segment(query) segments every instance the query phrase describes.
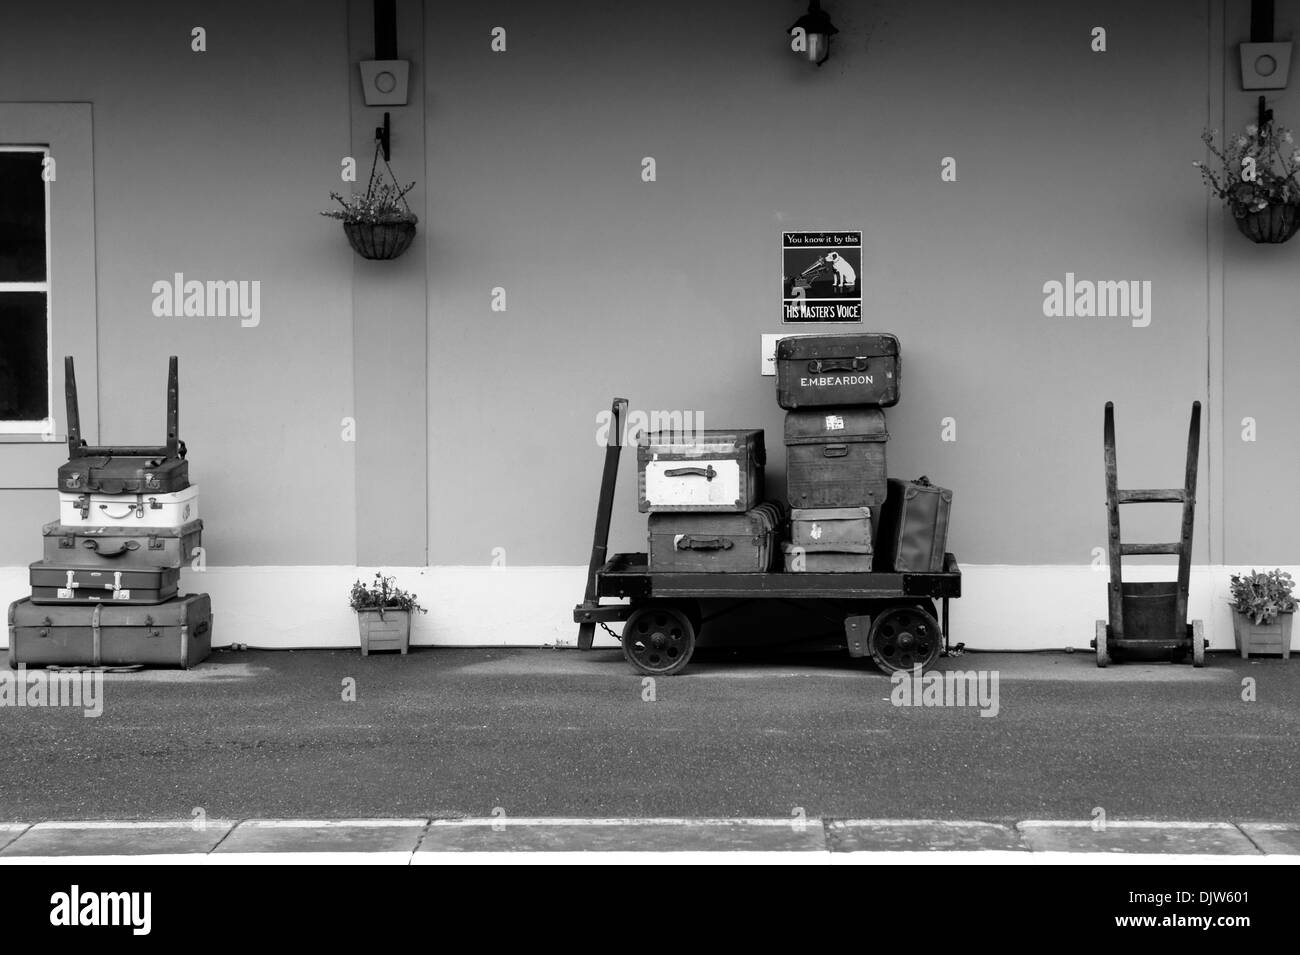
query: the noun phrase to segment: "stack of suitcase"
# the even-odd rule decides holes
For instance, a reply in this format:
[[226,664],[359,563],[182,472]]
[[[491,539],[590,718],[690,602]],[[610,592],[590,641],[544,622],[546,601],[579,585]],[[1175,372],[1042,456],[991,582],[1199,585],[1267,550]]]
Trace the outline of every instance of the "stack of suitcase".
[[863,572],[887,570],[942,570],[951,492],[930,486],[888,480],[886,462],[888,432],[884,409],[899,402],[900,352],[897,337],[886,333],[855,333],[851,334],[792,336],[780,340],[777,347],[777,393],[779,405],[786,410],[787,494],[791,509],[790,540],[783,545],[785,571],[794,572]]
[[771,571],[778,560],[780,537],[786,521],[785,509],[777,502],[763,502],[765,451],[763,430],[707,430],[699,432],[657,432],[640,435],[638,446],[639,510],[648,513],[648,568],[655,572],[754,573]]
[[172,356],[169,366],[166,445],[159,447],[89,447],[81,437],[73,359],[65,358],[69,460],[58,469],[59,519],[44,526],[44,558],[30,566],[31,595],[9,607],[9,665],[39,666],[193,665],[209,655],[211,644],[211,608],[208,594],[179,595],[179,570],[201,544],[202,523],[198,513],[198,487],[190,484],[186,449],[178,434],[178,361]]

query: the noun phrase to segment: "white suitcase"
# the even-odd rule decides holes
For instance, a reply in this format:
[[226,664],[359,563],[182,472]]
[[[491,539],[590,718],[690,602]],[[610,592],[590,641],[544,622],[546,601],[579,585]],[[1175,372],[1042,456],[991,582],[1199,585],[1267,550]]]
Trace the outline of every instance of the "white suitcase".
[[199,489],[196,484],[174,493],[112,494],[89,493],[85,494],[60,493],[60,522],[66,526],[167,527],[175,527],[199,519]]

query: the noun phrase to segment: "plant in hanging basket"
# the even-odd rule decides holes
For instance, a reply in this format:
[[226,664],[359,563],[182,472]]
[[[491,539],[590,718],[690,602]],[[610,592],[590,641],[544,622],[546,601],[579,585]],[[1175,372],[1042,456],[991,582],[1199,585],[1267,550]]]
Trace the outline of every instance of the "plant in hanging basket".
[[418,219],[407,203],[405,196],[415,186],[414,181],[401,187],[386,160],[387,182],[377,174],[380,154],[377,148],[366,191],[345,197],[334,191],[329,195],[342,208],[323,211],[320,215],[341,220],[351,247],[364,258],[382,260],[397,258],[409,248],[415,236]]
[[1194,162],[1213,194],[1222,199],[1231,211],[1238,229],[1255,243],[1280,243],[1288,241],[1300,228],[1300,182],[1296,179],[1300,168],[1300,149],[1296,148],[1292,131],[1268,123],[1246,126],[1244,133],[1229,141],[1220,149],[1215,142],[1217,130],[1203,132],[1201,139],[1215,158],[1214,169],[1209,162]]

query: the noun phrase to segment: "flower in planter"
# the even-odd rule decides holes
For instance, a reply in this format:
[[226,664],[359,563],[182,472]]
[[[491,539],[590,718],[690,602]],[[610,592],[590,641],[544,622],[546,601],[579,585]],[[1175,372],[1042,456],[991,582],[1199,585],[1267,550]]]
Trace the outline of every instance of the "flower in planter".
[[1231,576],[1232,608],[1238,612],[1248,617],[1257,625],[1271,625],[1280,613],[1290,613],[1296,610],[1297,602],[1293,596],[1294,580],[1290,574],[1277,569],[1265,572],[1253,571],[1249,575],[1235,574]]
[[1295,139],[1289,130],[1267,123],[1261,126],[1252,124],[1245,127],[1245,134],[1228,141],[1222,150],[1215,144],[1217,130],[1205,131],[1201,138],[1217,162],[1195,162],[1207,187],[1231,209],[1240,231],[1257,242],[1285,242],[1300,228],[1300,151],[1289,147]]
[[368,585],[359,580],[355,581],[350,594],[350,606],[354,611],[377,610],[382,617],[384,610],[427,613],[427,609],[421,606],[413,594],[395,586],[395,579],[376,572],[374,582]]

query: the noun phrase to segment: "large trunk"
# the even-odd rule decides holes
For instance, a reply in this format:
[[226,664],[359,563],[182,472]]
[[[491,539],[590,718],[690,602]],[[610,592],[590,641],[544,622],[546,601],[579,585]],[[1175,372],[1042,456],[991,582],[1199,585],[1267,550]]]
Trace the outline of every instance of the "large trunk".
[[9,607],[9,666],[112,666],[143,665],[191,667],[208,656],[211,648],[211,603],[207,594],[181,596],[154,606],[124,606],[106,602],[94,605],[42,606],[23,598]]
[[861,405],[892,406],[898,402],[901,366],[898,340],[894,335],[875,333],[855,333],[835,335],[797,335],[783,338],[778,342],[776,356],[776,386],[779,406],[788,410],[813,407],[845,407]]
[[884,503],[887,490],[886,457],[887,431],[884,412],[877,408],[842,408],[790,412],[786,414],[785,441],[787,448],[787,497],[792,508],[878,507]]

